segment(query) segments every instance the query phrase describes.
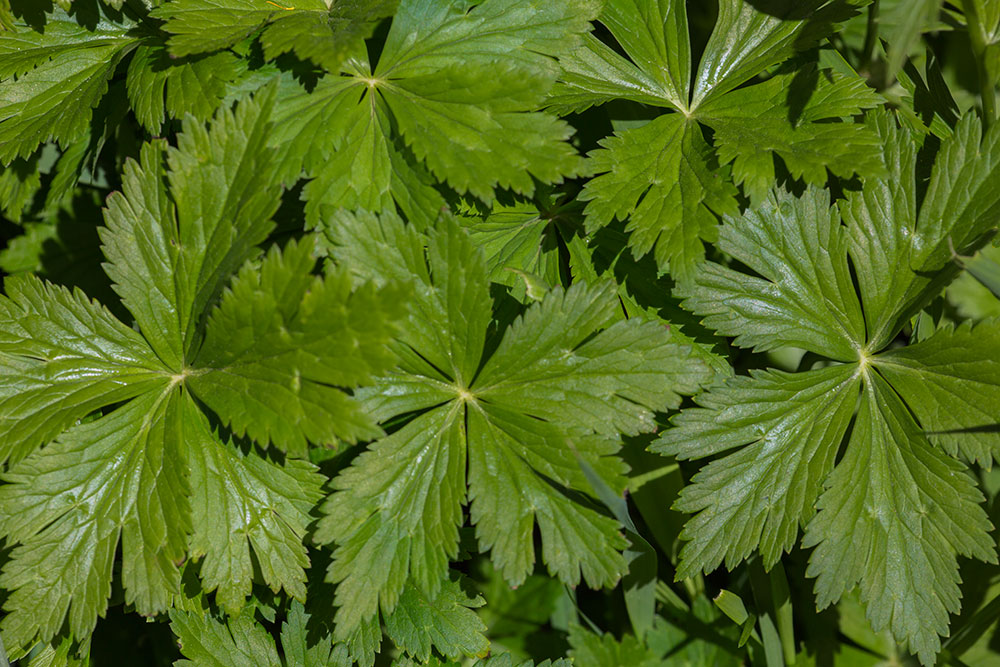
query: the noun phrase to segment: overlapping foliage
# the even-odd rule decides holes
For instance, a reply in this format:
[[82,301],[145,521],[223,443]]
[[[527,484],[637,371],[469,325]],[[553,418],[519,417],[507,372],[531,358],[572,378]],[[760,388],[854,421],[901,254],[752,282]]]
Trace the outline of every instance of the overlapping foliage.
[[0,255],[0,519],[3,652],[23,665],[451,665],[514,666],[878,664],[886,660],[963,665],[1000,663],[992,643],[1000,613],[995,529],[1000,441],[1000,272],[992,243],[1000,222],[1000,131],[995,97],[1000,68],[1000,2],[830,0],[551,0],[260,0],[0,0],[0,208],[6,244]]

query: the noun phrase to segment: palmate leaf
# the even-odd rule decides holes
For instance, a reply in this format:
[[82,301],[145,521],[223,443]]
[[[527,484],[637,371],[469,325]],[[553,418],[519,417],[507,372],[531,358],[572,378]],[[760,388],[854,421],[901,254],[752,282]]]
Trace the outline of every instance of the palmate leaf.
[[[176,150],[168,150],[165,142],[149,142],[143,146],[141,163],[127,162],[123,179],[123,191],[108,198],[107,229],[101,233],[110,278],[150,344],[167,365],[181,371],[192,358],[204,324],[201,316],[218,297],[226,281],[246,260],[257,255],[257,247],[274,227],[271,217],[280,203],[280,186],[273,182],[270,157],[264,143],[269,125],[267,114],[269,104],[266,94],[256,105],[242,105],[235,114],[219,112],[211,133],[192,119],[186,122]],[[170,162],[167,179],[163,179],[164,161]],[[233,159],[235,154],[246,156],[242,161]]]
[[337,583],[337,632],[348,633],[380,609],[387,615],[395,609],[407,580],[430,597],[438,590],[456,553],[463,506],[468,501],[480,544],[509,583],[519,584],[531,571],[535,558],[532,534],[536,523],[541,533],[542,558],[552,573],[571,585],[583,578],[591,585],[611,584],[622,574],[624,542],[616,522],[594,510],[581,496],[590,487],[575,459],[574,449],[616,490],[622,489],[622,465],[615,456],[617,432],[638,433],[654,429],[653,411],[678,404],[681,393],[693,393],[711,374],[687,349],[673,343],[662,325],[635,320],[614,322],[614,290],[608,284],[554,289],[503,332],[493,353],[488,355],[486,334],[491,322],[488,273],[483,256],[466,234],[447,218],[426,236],[392,216],[340,214],[326,228],[335,260],[363,277],[398,280],[408,275],[415,294],[408,323],[400,335],[401,366],[363,394],[367,406],[382,420],[415,414],[405,425],[374,444],[332,483],[336,491],[325,504],[316,539],[338,543],[329,577]]
[[433,186],[435,179],[490,203],[496,186],[528,194],[534,191],[534,180],[552,184],[579,171],[580,159],[565,140],[571,135],[570,126],[548,114],[535,111],[559,72],[551,56],[573,46],[597,10],[590,0],[543,4],[520,0],[489,0],[473,5],[457,0],[429,5],[411,0],[402,0],[377,63],[371,64],[361,48],[343,65],[344,75],[327,74],[309,94],[297,85],[283,89],[276,116],[277,124],[271,143],[290,156],[282,178],[295,180],[303,167],[312,180],[305,189],[310,223],[319,222],[324,206],[389,210],[394,200],[409,218],[427,225],[445,202]]
[[[188,558],[202,559],[200,573],[205,590],[217,590],[217,602],[234,612],[242,606],[256,576],[273,589],[303,598],[308,557],[302,541],[324,479],[310,462],[288,459],[282,465],[223,441],[210,425],[210,416],[247,431],[260,442],[304,453],[306,439],[352,438],[380,432],[345,390],[385,372],[393,360],[385,348],[403,300],[395,287],[353,289],[343,272],[325,279],[312,276],[315,261],[303,245],[293,243],[244,268],[222,293],[236,268],[257,256],[279,196],[261,142],[268,129],[266,90],[262,99],[242,101],[236,113],[221,111],[209,130],[189,119],[175,149],[157,141],[144,147],[141,163],[128,165],[124,192],[110,198],[103,237],[108,270],[135,319],[135,329],[124,325],[98,304],[30,277],[8,279],[0,305],[5,321],[0,327],[0,415],[5,457],[16,462],[2,475],[0,529],[12,550],[0,577],[7,592],[3,634],[14,655],[22,655],[36,641],[48,642],[65,626],[74,638],[85,642],[108,603],[115,554],[120,540],[124,599],[144,615],[163,612],[181,595],[180,564]],[[253,412],[261,395],[273,395],[289,416],[280,424],[272,413]],[[330,403],[308,423],[294,420],[318,392]],[[251,395],[226,396],[227,378],[252,378]],[[208,390],[214,415],[194,399]],[[196,183],[197,164],[206,183]],[[350,363],[335,361],[350,351]]]
[[[752,3],[736,0],[721,2],[718,19],[692,86],[689,82],[692,69],[685,4],[677,0],[609,0],[599,18],[622,47],[627,59],[595,38],[585,39],[582,48],[559,54],[564,71],[548,99],[550,108],[565,114],[619,98],[674,110],[640,127],[621,130],[588,155],[591,171],[597,174],[584,188],[588,232],[608,226],[616,219],[627,221],[630,248],[637,256],[653,251],[659,267],[685,283],[704,256],[703,240],[713,240],[718,216],[736,214],[735,184],[741,184],[755,205],[761,201],[775,179],[774,155],[781,156],[793,177],[820,184],[826,181],[828,169],[839,175],[878,174],[883,170],[876,134],[857,125],[830,121],[876,106],[881,99],[858,77],[816,71],[808,64],[770,78],[766,82],[733,90],[831,32],[863,2]],[[705,140],[704,126],[712,128],[714,147]]]
[[[994,418],[982,407],[997,396],[996,348],[999,324],[995,321],[943,331],[922,342],[885,351],[911,316],[933,299],[957,271],[943,261],[925,273],[906,269],[921,252],[921,225],[932,225],[932,233],[982,244],[987,222],[974,216],[948,216],[941,224],[923,213],[940,200],[961,201],[965,211],[982,211],[992,205],[1000,179],[991,132],[973,159],[977,172],[971,183],[953,181],[955,151],[968,150],[977,120],[964,118],[954,136],[941,146],[928,194],[919,213],[915,205],[914,144],[887,113],[872,118],[892,172],[887,178],[870,179],[839,204],[845,227],[835,207],[826,212],[827,195],[808,190],[800,199],[779,191],[757,213],[726,223],[719,246],[763,278],[706,262],[688,288],[686,305],[723,333],[754,335],[735,339],[738,345],[794,345],[842,363],[798,373],[763,372],[735,379],[696,398],[701,407],[683,411],[652,448],[684,459],[722,455],[700,471],[682,492],[677,508],[697,514],[687,523],[679,577],[717,567],[724,559],[730,568],[759,549],[767,567],[795,545],[799,526],[805,526],[804,547],[816,547],[807,573],[817,578],[818,605],[827,606],[857,585],[875,631],[886,629],[931,665],[948,628],[948,614],[959,611],[958,555],[996,562],[989,519],[978,504],[983,499],[957,455],[989,465],[1000,453]],[[794,313],[800,320],[794,330],[775,313]],[[857,278],[858,291],[846,271],[850,260]]]

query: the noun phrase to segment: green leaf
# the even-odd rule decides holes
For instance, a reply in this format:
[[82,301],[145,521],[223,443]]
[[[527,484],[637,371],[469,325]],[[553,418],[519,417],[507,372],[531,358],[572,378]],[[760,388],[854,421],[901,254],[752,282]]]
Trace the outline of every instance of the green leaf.
[[393,14],[398,4],[398,0],[346,0],[334,3],[328,8],[323,4],[320,10],[306,11],[296,3],[296,9],[279,15],[264,32],[261,39],[266,58],[272,59],[284,53],[293,52],[301,59],[312,61],[329,72],[336,73],[342,64],[353,51],[363,45],[365,39],[370,37],[380,20]]
[[191,559],[201,559],[200,574],[205,591],[216,590],[216,601],[230,612],[238,611],[251,591],[255,570],[274,591],[282,589],[299,600],[305,600],[305,571],[310,561],[303,542],[312,509],[320,498],[324,479],[310,463],[289,459],[281,466],[253,454],[246,454],[231,443],[222,443],[193,402],[188,398],[184,404],[191,494],[192,533],[187,544]]
[[725,589],[721,589],[719,593],[713,600],[716,606],[729,618],[738,625],[742,626],[750,616],[741,597],[734,593]]
[[[497,186],[530,195],[538,182],[555,183],[580,171],[580,158],[566,141],[573,132],[567,123],[536,110],[559,72],[551,56],[573,46],[597,9],[590,0],[542,4],[521,0],[488,0],[471,7],[462,0],[451,0],[428,8],[415,0],[402,0],[374,70],[361,50],[345,63],[343,76],[328,75],[317,84],[320,94],[283,93],[277,116],[280,128],[271,142],[289,154],[284,174],[296,177],[301,165],[313,180],[306,194],[310,201],[309,222],[316,224],[322,216],[322,206],[389,210],[393,199],[408,217],[428,224],[444,201],[433,189],[429,173],[461,193],[468,192],[489,203]],[[315,148],[317,137],[328,138],[323,147]]]
[[964,257],[960,260],[965,269],[947,289],[947,301],[955,307],[958,314],[963,317],[978,321],[1000,316],[1000,246],[986,245],[972,257]]
[[857,13],[856,7],[867,4],[866,0],[806,0],[802,2],[790,2],[782,1],[756,4],[740,0],[722,0],[719,4],[719,15],[695,79],[692,95],[691,109],[695,109],[737,87],[771,66],[789,58],[797,51],[809,48],[817,41],[837,29],[837,24]]
[[[878,350],[888,344],[903,326],[959,273],[960,265],[946,263],[952,248],[979,246],[985,241],[984,234],[995,223],[989,210],[1000,205],[1000,201],[991,192],[992,185],[1000,182],[1000,170],[982,153],[974,160],[985,172],[965,172],[961,181],[950,173],[960,145],[978,143],[977,123],[963,119],[960,129],[942,147],[932,175],[932,184],[917,215],[916,149],[912,135],[898,128],[890,115],[878,112],[870,122],[885,142],[885,161],[890,170],[886,177],[865,179],[862,191],[850,193],[840,207],[850,238],[850,254],[856,272],[867,324],[868,350]],[[952,209],[943,210],[943,206],[953,206],[960,210],[986,205],[987,211],[968,210],[948,222]],[[935,250],[926,245],[928,234],[947,234]],[[900,266],[918,267],[925,261],[924,270],[914,271],[899,270]],[[950,231],[943,231],[950,224],[961,237],[953,239]],[[941,217],[946,219],[936,232],[931,228],[941,224]],[[895,224],[885,224],[890,218]]]
[[[84,136],[90,124],[93,110],[108,89],[108,83],[120,62],[135,45],[135,40],[122,32],[114,36],[103,35],[76,48],[55,46],[50,54],[48,40],[40,39],[29,47],[26,55],[15,59],[5,74],[0,67],[0,163],[8,164],[17,157],[28,158],[42,143],[55,140],[64,147]],[[3,32],[0,36],[0,57],[4,50],[19,50],[23,45]],[[35,67],[24,72],[34,62]]]
[[22,22],[18,23],[17,30],[0,33],[0,79],[19,78],[30,71],[51,62],[66,64],[75,56],[93,49],[102,51],[107,47],[121,46],[131,40],[127,34],[131,24],[126,21],[113,21],[101,16],[90,26],[85,26],[73,17],[57,10],[47,16],[44,31],[34,29]]
[[282,626],[280,636],[286,667],[348,667],[352,662],[344,644],[334,644],[330,633],[324,633],[316,640],[310,623],[312,616],[300,602],[294,601],[290,605],[286,619]]
[[988,252],[981,252],[975,256],[962,261],[963,268],[985,289],[996,298],[1000,300],[1000,264],[990,257]]
[[699,125],[680,114],[669,114],[657,118],[638,129],[627,130],[601,142],[602,148],[590,154],[591,168],[598,175],[585,185],[581,198],[589,201],[586,209],[588,232],[610,224],[613,219],[628,220],[629,244],[634,255],[641,256],[652,250],[660,267],[670,266],[671,274],[681,280],[688,278],[694,267],[705,257],[701,239],[714,231],[716,219],[714,214],[736,214],[735,188],[729,183],[724,168],[720,173],[711,149],[705,141]]
[[55,635],[68,615],[68,629],[76,636],[88,636],[107,607],[115,552],[122,538],[122,577],[128,602],[147,615],[168,610],[181,582],[177,564],[184,559],[186,533],[190,530],[185,469],[183,397],[164,376],[159,391],[148,391],[102,419],[72,427],[53,443],[7,470],[0,492],[0,530],[16,545],[0,579],[0,583],[11,593],[5,603],[4,636],[14,646],[30,645],[36,634],[44,641]]
[[618,284],[617,295],[622,307],[618,314],[618,319],[641,318],[661,323],[668,322],[671,329],[671,336],[679,343],[691,346],[692,352],[721,377],[731,375],[732,371],[728,361],[720,355],[728,347],[724,338],[715,335],[701,325],[697,318],[681,308],[679,299],[672,295],[675,285],[674,281],[659,272],[655,259],[649,255],[636,259],[627,247],[628,237],[621,229],[623,224],[604,228],[586,240],[582,236],[574,235],[564,239],[568,250],[570,271],[575,281],[596,285],[613,277]]
[[[653,410],[678,407],[682,394],[694,394],[707,377],[704,366],[690,360],[690,352],[673,344],[664,326],[635,319],[609,323],[610,286],[606,284],[586,287],[557,288],[508,328],[504,338],[477,378],[478,396],[491,405],[524,411],[554,423],[576,424],[603,435],[645,433],[654,430]],[[593,331],[606,327],[594,336]]]
[[353,442],[382,434],[372,419],[342,388],[354,389],[389,369],[394,360],[386,348],[405,309],[405,294],[394,286],[376,290],[369,286],[353,292],[349,274],[334,271],[321,278],[311,274],[316,261],[308,243],[290,242],[283,251],[274,248],[258,266],[245,266],[235,277],[208,320],[205,340],[194,363],[188,384],[192,392],[240,436],[246,434],[264,446],[269,442],[298,456],[306,455],[308,441],[332,446],[339,438]]
[[211,52],[230,47],[260,31],[260,38],[266,60],[272,60],[290,51],[303,60],[310,60],[327,71],[337,74],[343,61],[369,37],[379,21],[393,13],[398,0],[380,0],[373,2],[350,0],[331,4],[318,0],[299,0],[291,4],[253,0],[172,0],[150,14],[164,21],[163,29],[171,35],[168,44],[171,56],[182,57]]
[[807,574],[816,577],[817,604],[821,608],[840,598],[843,593],[859,584],[869,620],[876,632],[889,627],[898,641],[905,641],[925,666],[933,664],[941,645],[938,636],[948,634],[948,613],[958,613],[960,595],[957,555],[968,556],[996,563],[994,541],[988,534],[993,528],[979,504],[983,498],[962,465],[929,444],[895,392],[879,375],[867,372],[861,405],[844,457],[831,476],[817,506],[819,512],[809,524],[803,543],[806,548],[815,546]]
[[776,76],[761,84],[734,91],[706,103],[698,110],[698,119],[712,128],[721,164],[732,162],[734,181],[742,184],[755,205],[760,203],[776,178],[772,154],[780,155],[793,178],[801,178],[810,184],[823,185],[827,179],[827,170],[846,179],[854,174],[880,175],[884,169],[879,153],[880,139],[871,128],[853,123],[828,121],[858,114],[881,103],[881,97],[858,76],[849,77],[827,70],[817,72],[811,64]]
[[857,401],[860,380],[849,364],[795,374],[772,371],[755,372],[751,377],[738,377],[696,399],[701,408],[684,410],[650,449],[684,459],[709,456],[740,448],[704,466],[684,489],[674,507],[696,515],[686,525],[681,537],[686,539],[676,577],[680,579],[716,569],[723,560],[729,570],[759,549],[768,568],[795,545],[799,529],[814,513],[813,505],[834,462]]
[[[269,94],[264,92],[261,99],[243,101],[234,113],[221,109],[209,130],[192,118],[186,119],[176,148],[168,148],[164,142],[150,142],[143,146],[141,163],[126,163],[122,193],[114,193],[108,200],[107,225],[101,236],[107,261],[106,270],[141,331],[165,364],[180,374],[191,361],[204,324],[201,315],[218,298],[227,279],[246,260],[258,254],[257,246],[274,227],[270,219],[280,202],[280,189],[272,179],[272,162],[264,143],[268,132]],[[170,167],[166,180],[163,176],[164,158]]]
[[[342,215],[328,227],[334,258],[363,277],[373,273],[395,280],[409,273],[415,294],[408,323],[400,337],[401,366],[362,396],[380,420],[413,413],[411,421],[375,444],[336,479],[317,531],[318,540],[339,543],[329,577],[337,583],[338,631],[347,632],[379,608],[391,613],[407,580],[433,596],[457,552],[462,505],[469,500],[481,548],[492,549],[491,558],[508,582],[521,583],[534,565],[533,526],[538,521],[544,561],[560,580],[574,585],[582,576],[593,585],[611,583],[621,575],[623,540],[614,521],[573,499],[589,486],[565,440],[571,438],[578,452],[616,491],[624,484],[611,433],[651,431],[653,411],[679,403],[679,393],[690,393],[709,378],[705,367],[691,358],[690,350],[674,345],[664,327],[637,321],[613,323],[613,291],[607,286],[556,288],[504,331],[494,354],[482,359],[492,303],[483,255],[454,223],[446,219],[426,237],[388,217]],[[593,535],[603,536],[596,550]],[[570,401],[580,406],[567,412]]]
[[887,44],[886,76],[891,77],[895,76],[911,53],[919,43],[922,33],[936,27],[938,15],[943,4],[942,0],[918,0],[914,2],[901,2],[889,4],[881,18],[883,23],[890,27],[881,36]]
[[[685,284],[705,255],[702,240],[715,240],[715,216],[738,213],[732,178],[743,185],[756,206],[775,180],[774,155],[782,156],[793,177],[825,184],[828,169],[841,176],[883,172],[875,134],[854,124],[827,122],[877,105],[882,99],[867,88],[860,77],[826,73],[818,75],[811,65],[789,69],[760,84],[732,90],[823,37],[855,10],[849,0],[765,4],[761,9],[739,0],[720,2],[719,17],[704,54],[692,98],[688,104],[690,57],[684,3],[668,0],[614,0],[600,17],[631,61],[592,36],[582,47],[559,57],[565,71],[547,103],[559,113],[571,113],[617,99],[680,110],[619,131],[587,156],[591,173],[598,174],[584,185],[588,232],[610,225],[615,217],[626,222],[633,254],[641,255],[653,250],[660,269]],[[702,124],[713,128],[714,149],[706,142]]]
[[[84,655],[97,617],[107,610],[118,539],[125,602],[146,616],[158,613],[190,595],[177,567],[188,558],[204,559],[197,570],[222,607],[238,611],[255,580],[303,599],[309,556],[302,542],[324,480],[312,464],[291,459],[280,466],[222,441],[208,426],[208,417],[188,392],[194,379],[231,368],[189,366],[201,343],[202,323],[239,265],[258,255],[257,244],[267,236],[280,191],[273,183],[264,143],[269,90],[262,101],[242,100],[235,114],[223,109],[209,131],[189,117],[174,149],[157,140],[144,146],[141,163],[129,165],[123,193],[111,197],[104,238],[108,267],[137,323],[137,332],[82,296],[28,277],[9,279],[0,307],[0,376],[9,380],[0,391],[0,426],[13,464],[4,475],[0,529],[11,552],[0,580],[7,593],[3,633],[22,655],[37,641],[46,643],[66,628]],[[208,336],[204,358],[261,367],[271,357],[285,361],[254,377],[270,387],[306,376],[337,383],[340,397],[390,366],[388,319],[402,312],[398,288],[353,290],[343,271],[325,279],[312,277],[314,261],[306,244],[294,244],[243,270],[216,311],[215,325],[228,328]],[[334,433],[351,433],[360,409],[323,425]],[[352,363],[337,363],[330,357],[348,347],[360,352]],[[288,417],[274,432],[297,434],[301,426]],[[227,334],[228,347],[215,337]],[[259,287],[277,290],[261,296]]]
[[255,621],[256,608],[249,604],[239,615],[232,617],[226,622],[218,620],[211,615],[177,610],[170,610],[171,628],[178,638],[182,653],[188,659],[175,662],[175,667],[228,667],[235,664],[250,664],[262,667],[285,667],[278,655],[274,640],[263,626]]
[[[702,407],[683,411],[653,448],[683,458],[705,457],[741,448],[704,466],[683,491],[677,508],[698,514],[687,523],[679,577],[714,568],[724,559],[730,568],[759,548],[766,568],[794,545],[798,526],[808,521],[804,547],[817,546],[808,574],[816,577],[820,607],[835,601],[858,585],[875,629],[887,628],[930,665],[947,630],[948,614],[959,611],[957,556],[996,561],[985,513],[978,506],[981,496],[952,453],[989,464],[995,447],[995,421],[983,409],[995,392],[995,324],[945,331],[920,343],[885,351],[908,322],[901,314],[921,310],[958,271],[951,263],[920,274],[913,271],[915,200],[915,146],[886,113],[874,115],[871,125],[883,140],[890,176],[868,179],[841,204],[847,228],[842,227],[825,191],[808,189],[800,199],[777,192],[760,210],[726,222],[719,248],[761,278],[714,263],[704,263],[686,292],[686,306],[705,316],[706,325],[736,337],[735,344],[763,349],[792,345],[818,355],[812,370],[796,373],[751,371],[751,378],[737,378],[695,399]],[[949,171],[957,144],[944,144],[923,209],[934,199],[970,202],[984,178],[977,174],[960,184]],[[842,460],[834,464],[851,420],[859,387],[862,399]],[[864,315],[847,262],[854,264]],[[827,489],[817,502],[821,482]],[[964,218],[974,228],[981,221]]]
[[928,339],[917,344],[889,351],[872,359],[878,370],[906,403],[931,441],[953,456],[960,454],[967,460],[989,467],[995,457],[1000,461],[1000,433],[995,406],[1000,399],[1000,359],[996,353],[1000,348],[1000,322],[991,320],[973,328],[970,322],[953,331],[941,330]]
[[473,610],[484,605],[486,601],[482,597],[469,598],[457,581],[451,580],[444,584],[436,596],[428,597],[412,586],[405,589],[394,612],[386,618],[386,633],[396,646],[423,663],[430,659],[432,646],[441,654],[455,662],[466,656],[484,657],[489,652],[489,642],[484,635],[486,627]]
[[835,208],[830,208],[828,192],[811,188],[801,199],[780,191],[769,196],[758,210],[747,212],[741,219],[729,218],[720,233],[719,247],[755,271],[761,277],[751,276],[712,262],[703,264],[691,284],[679,290],[685,298],[684,307],[704,317],[705,324],[723,334],[734,336],[736,345],[762,351],[785,345],[795,346],[843,361],[855,360],[865,341],[865,325],[858,299],[853,288],[847,261],[847,236]]
[[127,89],[130,103],[138,120],[152,134],[158,134],[166,118],[182,118],[189,113],[200,121],[205,121],[214,114],[228,94],[232,85],[241,75],[240,61],[234,54],[224,51],[201,57],[171,59],[163,46],[142,45],[137,49],[129,65],[127,79]]
[[972,114],[966,114],[959,122],[952,136],[943,142],[934,167],[917,223],[911,266],[918,271],[936,271],[956,254],[968,254],[983,243],[982,235],[996,228],[1000,207],[1000,126],[994,126],[984,135],[981,122]]
[[577,111],[618,98],[622,98],[657,106],[669,106],[682,111],[688,108],[691,62],[686,5],[676,0],[608,0],[599,18],[615,37],[631,61],[627,60],[593,36],[588,36],[580,49],[568,50],[559,57],[564,72],[549,99],[549,104],[562,113]]
[[[284,82],[275,118],[275,128],[271,135],[271,145],[280,147],[278,154],[281,158],[279,172],[283,181],[294,182],[302,171],[315,178],[306,184],[303,194],[306,204],[307,222],[313,227],[340,209],[381,211],[392,210],[395,202],[408,219],[426,226],[445,205],[445,201],[435,187],[431,176],[392,131],[393,120],[381,96],[366,93],[368,85],[352,78],[327,76],[309,93],[293,81]],[[316,136],[329,136],[329,142],[316,142]]]
[[878,349],[884,347],[928,297],[927,291],[937,293],[941,286],[910,271],[898,270],[899,265],[909,266],[912,249],[913,228],[917,217],[915,170],[917,147],[907,131],[897,129],[893,117],[885,113],[873,114],[871,123],[883,139],[888,173],[885,177],[865,179],[862,190],[849,193],[839,207],[849,234],[850,254],[855,270],[866,320],[867,336],[871,348]]
[[173,0],[153,10],[150,16],[164,21],[163,29],[171,35],[168,44],[170,52],[174,57],[182,57],[229,48],[250,36],[269,23],[296,15],[329,11],[323,0],[301,0],[285,9],[283,2],[269,3],[263,0]]
[[5,167],[0,166],[0,203],[4,216],[14,222],[20,222],[23,214],[41,189],[41,175],[38,169],[37,155],[26,160],[18,158],[12,161],[9,166]]
[[141,336],[119,322],[104,308],[86,299],[82,293],[51,286],[29,275],[5,280],[6,296],[0,298],[0,397],[0,458],[17,462],[93,411],[156,389],[165,381],[165,369]]
[[[530,290],[541,296],[548,291],[548,286],[560,282],[559,243],[564,234],[572,234],[571,217],[577,207],[574,202],[554,204],[545,198],[544,202],[517,201],[507,204],[495,203],[491,210],[481,217],[471,215],[471,211],[460,219],[475,245],[483,249],[490,281],[510,286],[512,294],[523,299]],[[529,283],[538,284],[534,288]]]
[[569,654],[573,660],[573,664],[582,667],[603,667],[609,665],[628,665],[638,667],[655,667],[662,664],[656,653],[642,645],[634,636],[626,635],[619,641],[609,633],[599,635],[589,631],[578,625],[571,625],[569,639],[571,647]]

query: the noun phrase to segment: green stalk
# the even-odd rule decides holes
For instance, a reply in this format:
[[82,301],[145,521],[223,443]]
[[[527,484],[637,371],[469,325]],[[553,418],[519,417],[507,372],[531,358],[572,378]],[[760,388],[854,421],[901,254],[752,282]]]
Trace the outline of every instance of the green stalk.
[[878,24],[879,0],[875,0],[868,6],[868,14],[865,39],[862,52],[862,68],[870,72],[873,61],[874,53],[879,31]]
[[995,86],[995,79],[987,60],[987,52],[986,34],[974,0],[963,0],[963,6],[968,28],[970,43],[976,63],[978,73],[980,93],[983,111],[983,117],[984,127],[988,128],[997,118]]
[[780,559],[769,573],[772,600],[775,612],[777,629],[781,644],[784,661],[786,665],[793,665],[796,661],[796,647],[793,623],[793,607],[790,597],[786,574]]

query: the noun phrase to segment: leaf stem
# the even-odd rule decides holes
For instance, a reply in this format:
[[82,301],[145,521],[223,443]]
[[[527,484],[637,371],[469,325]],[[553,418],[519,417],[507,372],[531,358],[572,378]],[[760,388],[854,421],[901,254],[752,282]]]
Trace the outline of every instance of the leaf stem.
[[986,51],[987,51],[986,34],[976,4],[974,0],[963,0],[963,6],[969,34],[970,42],[977,68],[983,115],[984,128],[990,127],[997,117],[995,85],[996,79],[989,64]]

